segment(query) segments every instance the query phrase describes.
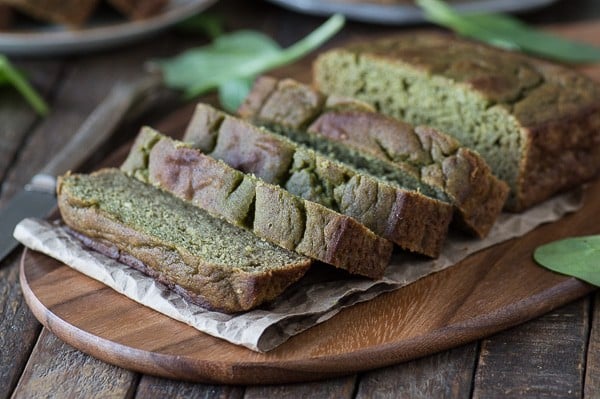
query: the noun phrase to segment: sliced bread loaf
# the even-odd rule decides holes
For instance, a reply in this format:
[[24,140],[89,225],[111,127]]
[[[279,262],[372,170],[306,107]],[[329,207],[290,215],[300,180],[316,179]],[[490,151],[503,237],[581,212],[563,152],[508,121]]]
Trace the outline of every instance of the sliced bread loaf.
[[149,128],[144,128],[136,140],[129,157],[122,166],[122,170],[161,188],[236,225],[250,229],[258,236],[283,247],[356,274],[374,278],[381,278],[391,257],[392,243],[378,236],[352,218],[342,215],[316,203],[302,199],[277,186],[268,184],[256,177],[236,170],[226,164],[184,144],[161,135]]
[[206,212],[158,189],[127,176],[117,169],[105,169],[90,175],[67,175],[60,178],[57,186],[58,204],[64,222],[72,229],[84,235],[83,240],[94,247],[117,248],[110,255],[150,275],[201,306],[227,312],[245,311],[275,298],[307,271],[310,264],[309,259],[259,239],[252,233],[211,216]]
[[415,124],[427,124],[453,135],[463,144],[479,152],[498,176],[509,184],[512,191],[506,206],[511,210],[522,210],[546,199],[555,193],[576,185],[596,175],[600,167],[600,90],[597,83],[566,67],[447,35],[418,33],[400,36],[331,50],[319,56],[314,65],[314,83],[324,93],[355,97],[372,105],[379,111]]
[[130,19],[137,20],[148,18],[157,14],[165,7],[169,0],[107,0],[109,4],[110,4],[119,11]]
[[334,160],[240,119],[225,114],[205,104],[199,104],[185,134],[184,140],[241,171],[254,174],[271,183],[276,184],[303,198],[320,203],[336,211],[352,217],[364,224],[376,233],[391,240],[404,249],[433,257],[438,256],[447,234],[448,226],[452,216],[452,207],[414,191],[406,190],[366,173],[362,173],[352,167]]
[[486,236],[502,209],[508,194],[508,186],[493,175],[488,165],[477,153],[460,145],[455,139],[432,128],[423,126],[416,127],[379,113],[368,105],[352,99],[333,96],[327,97],[315,89],[290,79],[278,81],[269,77],[261,77],[256,81],[252,91],[239,111],[240,115],[298,142],[328,154],[335,154],[338,159],[357,165],[374,173],[384,173],[408,189],[417,190],[453,205],[456,211],[455,220],[465,230],[479,237]]
[[21,12],[39,20],[61,24],[65,24],[74,27],[79,27],[86,22],[98,4],[99,0],[1,0],[0,2],[10,6]]
[[0,32],[6,30],[8,30],[11,26],[13,19],[13,12],[11,8],[6,5],[0,3]]

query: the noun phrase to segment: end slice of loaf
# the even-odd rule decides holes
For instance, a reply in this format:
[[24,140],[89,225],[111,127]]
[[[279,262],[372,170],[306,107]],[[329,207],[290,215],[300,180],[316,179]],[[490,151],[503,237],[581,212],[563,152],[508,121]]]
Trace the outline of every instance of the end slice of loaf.
[[422,195],[414,191],[406,190],[370,175],[361,173],[349,166],[331,159],[282,137],[255,126],[246,121],[225,114],[205,104],[199,104],[187,129],[184,140],[241,171],[254,174],[271,183],[276,184],[303,198],[316,202],[356,219],[378,234],[396,243],[403,249],[433,257],[439,256],[452,215],[452,206]]
[[130,19],[137,20],[148,18],[157,14],[165,7],[169,0],[108,0],[109,3],[119,11]]
[[65,24],[74,27],[79,27],[86,22],[98,4],[98,0],[2,0],[2,3],[10,6],[30,16],[43,21],[61,24]]
[[393,248],[392,243],[378,236],[352,218],[342,215],[316,203],[302,199],[277,186],[269,184],[251,175],[245,174],[222,162],[184,144],[161,135],[149,128],[144,128],[136,140],[128,158],[122,166],[122,170],[159,187],[234,224],[250,229],[259,236],[273,243],[301,254],[346,270],[351,273],[363,275],[372,278],[381,278],[389,262]]
[[371,106],[353,99],[334,96],[326,96],[313,88],[290,79],[278,80],[268,77],[262,77],[257,79],[251,92],[239,111],[241,116],[301,143],[368,170],[385,175],[397,181],[406,188],[416,190],[453,205],[455,209],[455,220],[462,229],[478,237],[486,236],[503,208],[510,188],[505,183],[494,176],[489,166],[479,154],[461,145],[456,139],[430,127],[412,125],[376,112]]
[[248,310],[276,297],[308,270],[310,263],[309,259],[259,239],[254,234],[211,216],[206,212],[160,190],[128,176],[116,169],[105,169],[90,175],[67,175],[59,178],[57,189],[58,203],[63,220],[69,227],[83,235],[84,242],[96,248],[112,248],[110,255],[150,275],[199,305],[226,312],[236,312]]
[[11,27],[13,19],[13,12],[11,8],[6,5],[0,3],[0,31],[8,30]]
[[379,111],[414,124],[427,124],[453,135],[463,144],[481,154],[496,175],[509,184],[511,191],[507,204],[508,210],[519,211],[545,200],[556,193],[577,185],[595,176],[600,169],[600,84],[566,67],[514,52],[507,51],[448,35],[419,33],[401,35],[367,43],[358,43],[323,53],[315,60],[313,78],[317,87],[324,93],[355,97],[372,105]]

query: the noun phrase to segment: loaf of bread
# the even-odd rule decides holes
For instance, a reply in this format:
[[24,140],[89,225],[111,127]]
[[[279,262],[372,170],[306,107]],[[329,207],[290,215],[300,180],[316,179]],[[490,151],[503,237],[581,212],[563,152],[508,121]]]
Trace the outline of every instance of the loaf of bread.
[[427,197],[415,191],[409,191],[331,159],[312,150],[298,145],[290,140],[254,126],[243,120],[225,114],[205,104],[199,104],[187,129],[184,140],[241,171],[254,174],[271,183],[276,184],[301,197],[321,204],[356,219],[378,234],[394,242],[403,249],[433,257],[438,256],[447,234],[448,226],[452,216],[452,207],[444,203]]
[[72,229],[82,234],[83,241],[95,248],[110,248],[110,255],[151,276],[178,292],[191,301],[205,307],[226,312],[245,311],[275,298],[307,271],[310,265],[309,259],[264,241],[248,231],[211,216],[206,212],[160,190],[128,176],[116,169],[105,169],[90,175],[67,175],[60,178],[57,187],[58,205],[64,222]]
[[[0,0],[0,30],[8,28],[10,23],[10,10],[8,6],[13,7],[21,12],[41,21],[67,25],[73,28],[78,28],[85,24],[95,10],[99,0]],[[169,0],[106,0],[109,4],[129,19],[136,20],[147,18],[159,13],[165,7]]]
[[144,19],[152,16],[160,12],[170,0],[107,0],[109,4],[110,4],[130,19],[135,20]]
[[338,159],[361,166],[370,171],[392,177],[401,185],[409,189],[416,190],[450,204],[455,207],[455,221],[464,230],[479,237],[486,236],[502,209],[508,194],[508,186],[492,174],[488,164],[475,152],[462,146],[453,138],[433,128],[422,126],[415,127],[377,112],[369,105],[350,98],[327,96],[308,86],[289,79],[279,81],[269,77],[261,77],[256,81],[250,94],[239,110],[241,116],[301,143],[328,154],[335,154]]
[[0,0],[0,4],[8,5],[28,15],[41,20],[61,24],[65,24],[74,27],[78,27],[84,24],[90,16],[98,4],[98,0]]
[[13,14],[11,8],[6,5],[4,5],[0,3],[0,31],[8,30],[7,29],[11,26],[13,18]]
[[600,167],[600,90],[595,82],[568,68],[515,53],[441,34],[415,33],[331,50],[320,55],[314,63],[314,83],[324,93],[355,97],[372,105],[379,111],[414,124],[427,124],[453,135],[463,144],[479,152],[498,176],[509,184],[511,191],[507,205],[508,209],[518,211],[543,201],[555,193],[577,185],[595,175]]
[[236,170],[226,164],[184,144],[163,136],[149,128],[144,128],[140,133],[127,159],[122,166],[122,170],[129,174],[161,188],[234,224],[251,230],[260,237],[282,247],[353,273],[373,278],[381,278],[389,262],[393,248],[392,243],[378,236],[352,218],[342,215],[314,202],[302,199],[277,186],[268,184],[256,177]]

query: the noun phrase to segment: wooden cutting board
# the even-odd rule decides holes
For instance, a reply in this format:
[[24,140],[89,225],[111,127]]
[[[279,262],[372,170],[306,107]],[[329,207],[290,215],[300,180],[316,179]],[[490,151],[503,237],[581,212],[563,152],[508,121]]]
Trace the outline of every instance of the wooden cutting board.
[[[460,345],[489,335],[540,315],[589,293],[593,288],[575,279],[559,275],[537,266],[532,259],[532,251],[541,244],[564,237],[600,233],[600,179],[586,188],[583,208],[555,223],[544,225],[523,237],[506,242],[473,255],[456,265],[406,287],[344,310],[333,318],[294,337],[278,348],[266,354],[256,353],[209,336],[136,303],[97,282],[42,254],[25,250],[22,257],[20,278],[26,301],[39,321],[60,338],[80,350],[109,363],[148,374],[195,381],[243,384],[261,384],[313,380],[361,371],[404,361]],[[600,22],[561,29],[570,37],[600,39]],[[191,111],[189,107],[167,118],[162,129],[173,133],[185,126]],[[293,66],[287,69],[288,76],[307,76],[306,67]],[[600,77],[600,68],[588,68],[586,72]]]

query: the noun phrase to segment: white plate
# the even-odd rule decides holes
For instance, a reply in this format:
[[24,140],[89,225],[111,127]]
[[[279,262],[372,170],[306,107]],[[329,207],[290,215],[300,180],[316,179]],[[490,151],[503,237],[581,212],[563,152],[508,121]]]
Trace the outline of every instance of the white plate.
[[17,26],[14,30],[0,33],[0,52],[9,55],[44,56],[45,55],[60,55],[87,52],[107,48],[132,42],[156,33],[201,11],[213,4],[218,0],[171,0],[163,11],[153,17],[138,21],[130,21],[124,18],[111,18],[93,17],[87,25],[77,30],[70,30],[62,26],[47,24],[31,25],[23,27]]
[[[385,5],[364,3],[337,0],[267,0],[295,11],[316,15],[330,15],[336,13],[340,13],[353,20],[383,24],[397,25],[424,22],[422,11],[417,7],[412,5]],[[460,2],[456,2],[453,6],[458,12],[516,12],[548,5],[558,0],[465,0]]]

